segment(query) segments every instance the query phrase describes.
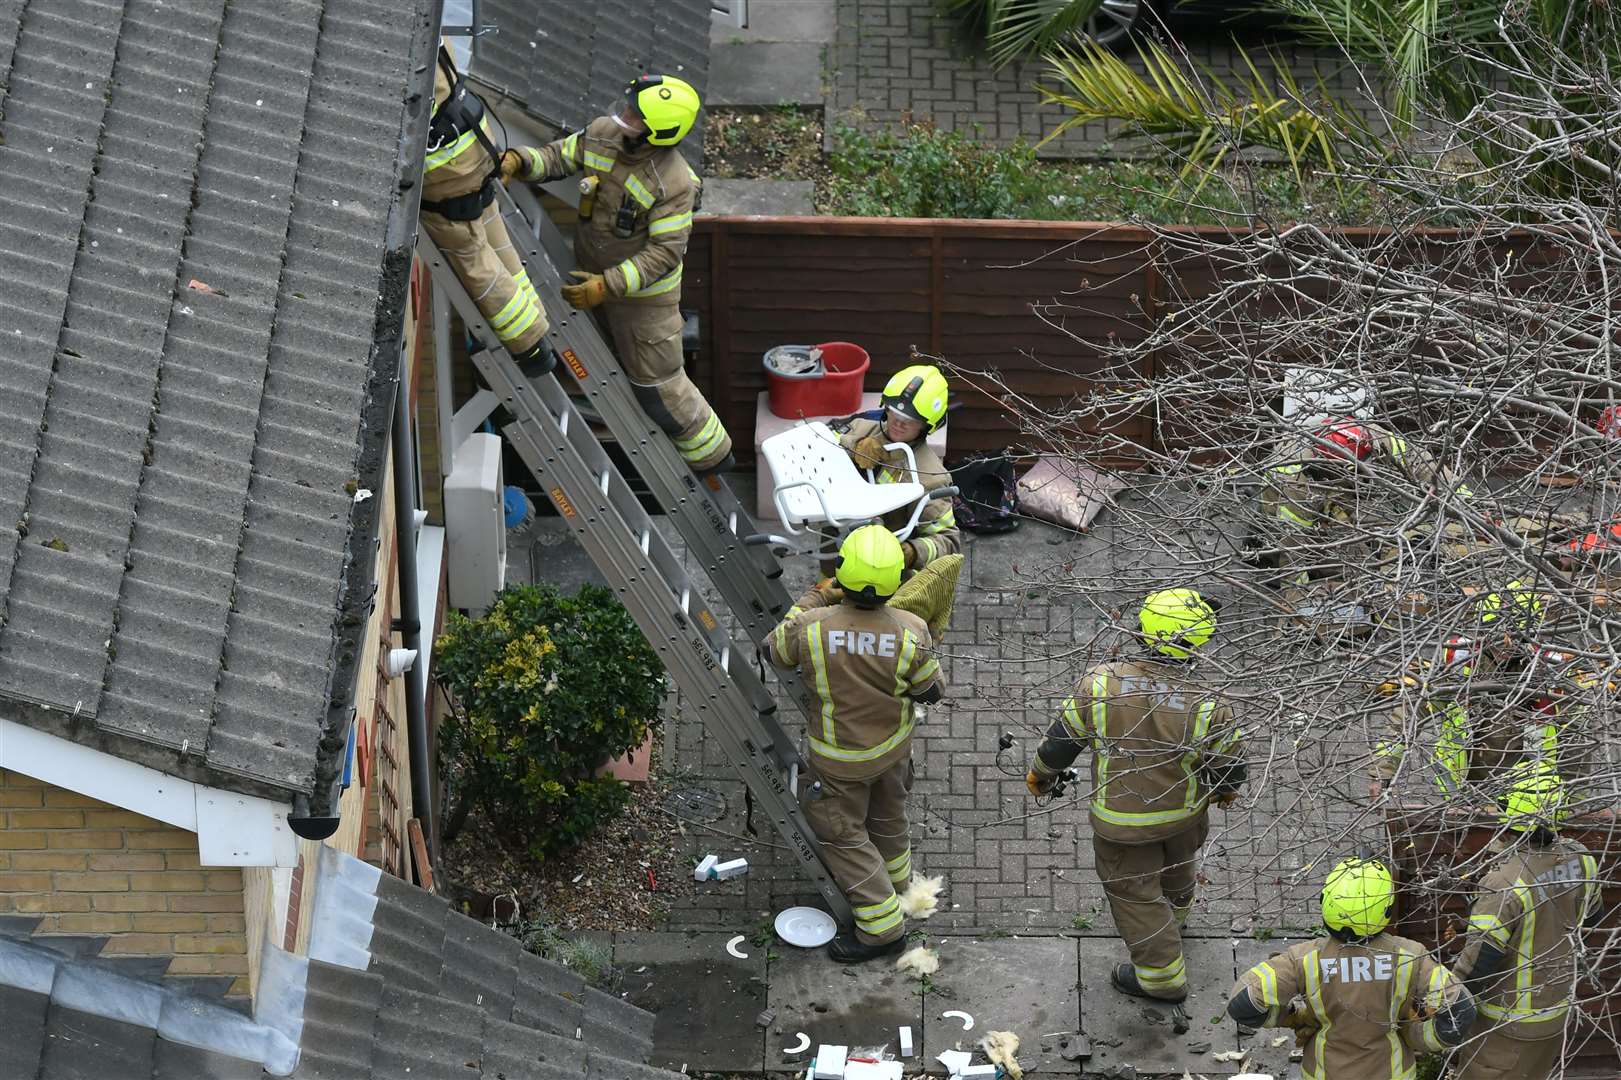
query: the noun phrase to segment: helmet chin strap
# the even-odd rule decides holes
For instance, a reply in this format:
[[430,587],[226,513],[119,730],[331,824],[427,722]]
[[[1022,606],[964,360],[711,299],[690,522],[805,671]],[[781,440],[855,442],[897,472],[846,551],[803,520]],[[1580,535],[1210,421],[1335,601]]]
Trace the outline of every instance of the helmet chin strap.
[[630,139],[632,146],[638,147],[646,143],[649,133],[646,129],[637,130],[625,122],[620,115],[615,114],[610,117],[617,127]]

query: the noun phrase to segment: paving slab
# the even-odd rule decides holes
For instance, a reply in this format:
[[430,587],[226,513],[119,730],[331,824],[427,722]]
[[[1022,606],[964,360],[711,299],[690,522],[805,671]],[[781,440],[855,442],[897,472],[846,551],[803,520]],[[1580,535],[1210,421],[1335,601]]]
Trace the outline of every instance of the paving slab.
[[[1239,1036],[1237,1048],[1249,1051],[1250,1055],[1246,1060],[1250,1071],[1272,1075],[1278,1080],[1292,1080],[1300,1075],[1300,1062],[1290,1060],[1294,1045],[1293,1033],[1285,1029],[1265,1029],[1249,1037]],[[1235,946],[1235,976],[1256,964],[1286,950],[1302,938],[1282,938],[1260,941],[1249,938],[1237,939]],[[1273,1047],[1273,1041],[1284,1038],[1283,1046]]]
[[[1066,1061],[1057,1053],[1060,1038],[1080,1031],[1080,995],[1077,976],[1077,949],[1075,940],[1057,937],[999,938],[944,937],[927,942],[939,951],[941,965],[924,994],[925,1031],[922,1060],[932,1075],[944,1075],[946,1070],[935,1058],[941,1051],[952,1049],[975,1051],[981,1038],[991,1031],[1011,1031],[1020,1037],[1019,1061],[1026,1072],[1043,1076],[1080,1075],[1082,1063]],[[961,1018],[942,1018],[944,1011],[965,1011],[973,1020],[972,1030],[963,1030]]]
[[708,89],[706,104],[711,106],[768,107],[790,104],[810,106],[823,104],[821,48],[814,43],[792,42],[743,42],[715,45],[711,51]]
[[835,37],[837,14],[836,0],[748,0],[749,25],[742,29],[722,19],[712,20],[711,41],[715,45],[748,41],[832,43]]
[[701,213],[708,215],[814,216],[814,181],[715,178],[704,180]]
[[755,1020],[766,1007],[767,949],[744,943],[738,948],[749,956],[741,960],[729,954],[726,945],[733,935],[722,933],[623,933],[615,935],[614,962],[624,975],[622,989],[630,1002],[655,1014],[651,1065],[676,1071],[684,1068],[751,1073],[762,1068],[765,1034]]
[[1109,969],[1126,959],[1125,947],[1117,940],[1082,939],[1078,942],[1083,1028],[1093,1048],[1088,1073],[1101,1073],[1114,1066],[1132,1065],[1139,1075],[1161,1073],[1180,1075],[1185,1071],[1210,1076],[1237,1074],[1237,1063],[1215,1062],[1211,1055],[1236,1047],[1236,1026],[1226,1015],[1227,994],[1233,982],[1233,949],[1230,939],[1184,939],[1191,994],[1183,1006],[1191,1023],[1188,1033],[1174,1034],[1172,1006],[1122,995],[1109,984]]
[[[878,960],[848,968],[828,960],[824,949],[805,950],[779,943],[773,946],[777,956],[770,962],[769,1008],[777,1014],[765,1040],[765,1067],[768,1072],[803,1072],[820,1044],[846,1045],[854,1053],[857,1049],[886,1051],[890,1058],[898,1054],[898,1028],[911,1025],[915,1042],[921,1046],[925,1035],[919,982],[895,970],[892,961]],[[798,1032],[804,1032],[810,1040],[810,1050],[794,1055],[783,1054],[783,1047],[796,1045]]]

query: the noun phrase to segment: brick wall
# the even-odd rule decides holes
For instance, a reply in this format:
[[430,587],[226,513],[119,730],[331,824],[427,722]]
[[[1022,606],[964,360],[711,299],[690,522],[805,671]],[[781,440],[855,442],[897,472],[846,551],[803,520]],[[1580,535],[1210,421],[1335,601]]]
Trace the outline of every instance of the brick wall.
[[41,916],[35,935],[64,934],[108,937],[101,955],[172,957],[169,975],[233,976],[232,995],[248,994],[242,875],[238,868],[208,868],[199,866],[196,835],[10,771],[0,770],[0,913]]

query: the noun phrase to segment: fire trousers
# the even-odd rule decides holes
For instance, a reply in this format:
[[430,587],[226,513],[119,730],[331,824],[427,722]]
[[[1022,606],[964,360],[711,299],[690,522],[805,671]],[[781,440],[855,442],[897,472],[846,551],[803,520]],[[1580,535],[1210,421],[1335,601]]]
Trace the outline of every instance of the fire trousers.
[[437,213],[422,212],[421,224],[445,257],[482,314],[488,320],[509,352],[518,358],[538,345],[549,326],[538,296],[514,248],[496,204],[489,205],[475,221],[452,221]]
[[1188,991],[1181,936],[1196,890],[1196,856],[1208,833],[1208,818],[1202,814],[1187,829],[1162,840],[1139,844],[1125,844],[1093,835],[1094,861],[1117,929],[1128,948],[1140,987],[1153,996],[1179,1001]]
[[805,803],[806,817],[822,845],[823,856],[834,878],[848,897],[855,913],[857,939],[869,944],[889,943],[906,932],[896,890],[904,890],[911,878],[910,830],[905,804],[913,784],[914,770],[909,757],[870,779],[850,780],[821,775],[821,796]]
[[712,408],[684,371],[681,337],[683,322],[676,303],[647,304],[608,301],[601,307],[619,358],[640,405],[654,423],[671,438],[684,460],[694,471],[703,472],[721,464],[732,451],[732,441]]
[[1553,1037],[1534,1040],[1516,1039],[1492,1030],[1493,1021],[1479,1019],[1469,1038],[1456,1052],[1454,1080],[1546,1080],[1553,1075],[1559,1063],[1565,1040],[1557,1030]]

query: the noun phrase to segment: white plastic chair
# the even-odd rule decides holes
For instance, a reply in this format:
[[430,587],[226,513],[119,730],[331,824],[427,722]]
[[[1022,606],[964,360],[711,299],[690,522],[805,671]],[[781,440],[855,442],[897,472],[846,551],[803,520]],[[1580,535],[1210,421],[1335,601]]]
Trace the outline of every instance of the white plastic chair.
[[[874,520],[910,504],[916,505],[905,529],[895,531],[898,539],[904,540],[911,534],[931,494],[918,482],[874,483],[870,475],[864,477],[839,442],[838,436],[822,421],[808,421],[764,441],[760,447],[774,478],[773,500],[784,528],[791,534],[798,534],[804,526],[824,523],[838,531],[852,524]],[[902,450],[915,476],[915,458],[909,445],[900,443],[887,445],[885,450]]]

